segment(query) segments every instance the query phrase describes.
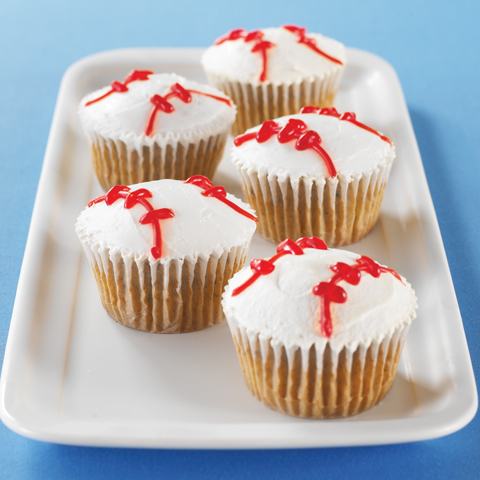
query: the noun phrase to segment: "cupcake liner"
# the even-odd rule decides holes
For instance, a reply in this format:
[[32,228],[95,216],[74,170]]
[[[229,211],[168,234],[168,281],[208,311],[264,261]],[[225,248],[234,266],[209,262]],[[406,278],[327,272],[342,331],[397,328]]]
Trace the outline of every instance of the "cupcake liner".
[[194,142],[184,144],[180,141],[171,140],[162,145],[154,143],[136,148],[128,147],[124,141],[117,139],[109,139],[90,131],[88,135],[92,154],[94,168],[101,186],[106,191],[115,185],[127,185],[161,179],[170,179],[185,180],[191,176],[199,174],[212,178],[222,158],[226,141],[228,136],[228,132],[212,135]]
[[392,386],[405,340],[410,324],[401,327],[394,331],[392,335],[381,340],[355,346],[345,346],[339,350],[332,347],[328,341],[320,345],[314,344],[308,347],[278,345],[271,339],[248,331],[237,323],[234,318],[227,318],[230,327],[246,384],[254,396],[268,407],[286,414],[299,417],[323,419],[340,418],[355,415],[373,407],[383,399]]
[[268,240],[278,243],[287,238],[294,239],[307,236],[315,236],[324,240],[329,247],[347,245],[358,241],[367,235],[373,228],[379,216],[385,188],[391,168],[391,163],[379,167],[368,173],[360,174],[356,177],[347,179],[341,177],[321,179],[302,177],[295,179],[279,177],[239,166],[241,186],[246,200],[257,213],[258,218],[257,231]]
[[155,333],[186,333],[206,328],[221,322],[225,319],[221,305],[221,296],[228,281],[245,263],[248,245],[232,247],[229,251],[213,252],[210,256],[202,255],[193,258],[175,259],[165,259],[151,263],[148,258],[136,259],[132,257],[124,257],[119,253],[112,253],[107,249],[82,243],[95,276],[102,303],[107,313],[119,323],[138,330]]
[[225,92],[237,106],[237,116],[231,131],[234,136],[244,133],[246,129],[259,125],[264,121],[283,116],[298,113],[304,105],[313,105],[321,107],[332,107],[339,85],[343,69],[333,69],[322,77],[312,76],[300,82],[285,84],[279,84],[268,82],[257,85],[235,81],[231,81],[223,77],[213,74],[207,74],[210,84],[216,88]]

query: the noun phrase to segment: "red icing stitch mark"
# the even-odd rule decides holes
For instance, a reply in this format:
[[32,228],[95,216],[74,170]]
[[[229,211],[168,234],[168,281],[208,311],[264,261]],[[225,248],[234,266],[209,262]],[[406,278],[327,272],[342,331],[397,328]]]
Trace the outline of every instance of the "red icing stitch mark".
[[150,98],[150,101],[154,106],[149,116],[145,133],[148,137],[153,132],[156,118],[158,111],[162,110],[166,113],[171,113],[175,110],[172,104],[168,102],[165,98],[156,94]]
[[263,41],[264,34],[262,31],[258,30],[248,33],[243,29],[236,29],[231,31],[227,34],[217,39],[214,43],[215,45],[219,45],[227,41],[233,41],[241,39],[246,43],[254,42],[251,52],[260,54],[262,61],[262,69],[259,78],[260,82],[265,82],[267,80],[268,60],[267,51],[276,46],[274,43],[264,40]]
[[132,208],[139,203],[145,206],[146,205],[143,200],[147,198],[151,198],[152,196],[151,192],[144,188],[131,192],[125,199],[124,208],[128,209]]
[[150,99],[150,101],[154,106],[148,118],[145,133],[148,136],[152,134],[154,130],[157,113],[161,111],[168,114],[175,111],[174,107],[168,100],[175,97],[179,98],[184,103],[192,103],[192,93],[205,96],[225,103],[231,107],[231,101],[228,99],[195,90],[188,90],[183,87],[178,82],[170,86],[170,91],[163,97],[157,94],[153,95]]
[[152,256],[156,259],[161,257],[162,253],[162,241],[160,224],[160,220],[174,217],[174,213],[171,209],[165,208],[149,211],[140,218],[139,221],[142,224],[152,224],[154,231],[154,246],[151,250]]
[[337,174],[335,167],[331,158],[323,147],[320,145],[321,141],[321,137],[317,132],[313,131],[307,131],[300,137],[298,139],[295,146],[296,149],[302,151],[310,148],[317,152],[323,159],[329,174],[333,179]]
[[212,182],[206,177],[201,175],[195,175],[187,179],[185,183],[187,183],[192,184],[204,189],[205,190],[212,188],[214,186]]
[[327,247],[324,241],[316,237],[303,237],[294,242],[290,239],[286,239],[277,246],[277,254],[267,260],[253,259],[250,264],[253,274],[247,281],[232,291],[232,297],[238,295],[251,285],[262,275],[266,275],[274,271],[274,262],[283,256],[289,254],[298,255],[302,255],[305,248],[310,248],[326,250]]
[[176,83],[170,87],[171,91],[167,96],[168,97],[173,96],[177,96],[182,101],[186,103],[190,103],[192,101],[192,97],[191,93],[178,83]]
[[306,131],[308,127],[303,121],[296,119],[289,119],[287,123],[280,131],[277,136],[279,142],[283,144],[283,143],[287,143],[292,140],[299,139],[302,134]]
[[309,248],[319,249],[324,250],[328,250],[327,246],[324,241],[320,239],[317,237],[302,237],[296,241],[297,245],[301,247],[302,249]]
[[226,41],[231,41],[243,38],[246,36],[247,32],[243,29],[236,29],[231,31],[223,36],[218,38],[214,43],[215,45],[219,45],[225,42]]
[[117,81],[113,81],[111,84],[111,89],[116,92],[120,92],[120,93],[128,91],[128,87],[125,85]]
[[315,114],[319,113],[320,109],[320,107],[312,106],[305,106],[303,107],[302,107],[299,113],[302,114],[308,114],[310,113]]
[[125,198],[126,194],[126,192],[130,192],[130,188],[125,186],[118,185],[113,187],[109,190],[105,196],[105,202],[108,206],[111,205],[120,198]]
[[340,65],[343,65],[343,62],[325,53],[325,52],[318,48],[315,38],[307,37],[306,34],[306,28],[304,28],[292,25],[286,25],[282,27],[294,34],[297,38],[297,42],[303,44],[317,53],[331,61]]
[[333,116],[341,120],[348,121],[358,127],[368,131],[376,135],[384,141],[392,145],[392,141],[387,137],[381,134],[377,131],[370,127],[364,124],[357,121],[355,113],[351,112],[347,112],[340,114],[334,107],[328,108],[323,108],[312,106],[305,106],[300,110],[299,114],[304,114],[311,113],[321,115]]
[[268,61],[267,50],[276,46],[271,42],[265,41],[257,41],[253,47],[251,51],[254,53],[259,52],[262,58],[263,67],[259,79],[261,82],[265,82],[267,79],[267,74],[268,64],[267,66]]
[[321,332],[325,337],[330,338],[333,330],[330,306],[331,303],[345,303],[347,299],[347,295],[344,289],[336,284],[343,280],[352,285],[358,285],[362,277],[362,271],[376,278],[380,277],[381,273],[389,273],[403,283],[398,273],[394,270],[380,265],[369,257],[361,256],[355,260],[355,264],[349,265],[342,262],[338,262],[330,266],[330,268],[334,274],[327,282],[321,282],[312,288],[312,293],[321,298],[321,309],[320,328]]
[[207,177],[200,175],[195,175],[186,180],[184,183],[191,184],[198,186],[204,190],[201,194],[207,197],[212,197],[216,198],[227,205],[235,211],[256,222],[258,222],[257,218],[226,198],[226,192],[224,187],[220,186],[213,186],[213,184]]
[[147,199],[152,197],[152,193],[148,190],[143,188],[131,192],[129,187],[125,186],[114,186],[105,194],[89,202],[88,207],[100,202],[104,201],[108,207],[120,198],[124,199],[124,209],[132,209],[136,204],[140,204],[148,211],[138,220],[142,224],[151,224],[154,232],[154,245],[151,249],[152,256],[156,259],[160,258],[162,254],[162,240],[160,224],[160,220],[174,217],[174,213],[171,209],[165,208],[155,210]]
[[280,132],[282,128],[274,121],[268,120],[263,122],[258,132],[252,132],[240,135],[235,138],[234,141],[235,146],[239,146],[248,141],[254,139],[259,143],[263,143],[265,142],[274,135]]
[[330,282],[321,282],[313,288],[312,293],[315,295],[320,296],[321,300],[321,305],[322,317],[320,325],[321,329],[321,334],[330,339],[333,330],[330,306],[330,302],[341,303],[345,303],[348,298],[344,289]]
[[256,139],[258,143],[263,143],[277,133],[277,138],[280,143],[287,143],[292,140],[296,140],[295,149],[301,151],[311,149],[318,153],[323,160],[327,169],[329,175],[333,178],[337,175],[336,169],[331,158],[324,148],[320,145],[322,141],[320,135],[314,131],[308,129],[307,125],[302,121],[298,119],[290,118],[287,123],[282,129],[276,122],[271,120],[265,121],[257,132],[252,132],[238,136],[234,139],[234,143],[237,147],[250,140]]
[[277,253],[289,253],[295,255],[303,255],[303,250],[298,244],[294,242],[290,239],[286,239],[277,246]]
[[349,265],[342,262],[338,262],[330,267],[331,270],[337,274],[331,280],[333,283],[337,278],[342,279],[353,285],[358,285],[360,281],[361,277],[361,271],[357,267],[353,267]]
[[86,107],[101,100],[105,98],[115,92],[119,92],[120,93],[128,91],[128,84],[134,81],[144,81],[149,79],[149,75],[155,74],[154,72],[146,70],[134,70],[127,75],[122,83],[114,80],[111,84],[111,90],[106,93],[98,98],[90,101],[85,104]]
[[270,273],[274,270],[275,266],[273,264],[266,260],[260,259],[255,259],[251,261],[251,267],[252,271],[259,273],[261,275],[265,275]]

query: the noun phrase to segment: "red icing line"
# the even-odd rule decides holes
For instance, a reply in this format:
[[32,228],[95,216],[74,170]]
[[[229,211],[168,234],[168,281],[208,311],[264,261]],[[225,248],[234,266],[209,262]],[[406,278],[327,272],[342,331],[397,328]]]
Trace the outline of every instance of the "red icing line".
[[201,195],[208,197],[212,197],[216,198],[227,205],[235,211],[252,220],[258,222],[257,218],[226,198],[226,192],[224,186],[214,186],[212,182],[206,177],[201,175],[194,175],[185,181],[184,183],[196,185],[204,190]]
[[114,80],[111,84],[111,90],[106,93],[98,98],[90,101],[85,104],[86,107],[101,100],[105,98],[115,92],[119,92],[120,93],[128,91],[128,84],[134,81],[144,81],[149,79],[149,75],[155,74],[154,72],[146,70],[134,70],[127,75],[122,83]]
[[167,113],[171,113],[175,110],[173,106],[165,98],[161,96],[156,94],[150,98],[150,101],[154,106],[148,118],[145,133],[148,137],[153,131],[155,126],[155,122],[158,111],[161,110]]
[[325,52],[318,48],[315,38],[307,37],[306,34],[306,28],[304,28],[292,25],[286,25],[282,27],[294,34],[297,38],[297,42],[303,44],[317,53],[331,61],[340,65],[343,65],[343,62],[325,53]]
[[331,303],[345,303],[347,299],[347,295],[344,289],[337,284],[342,280],[352,285],[358,285],[362,277],[362,272],[369,274],[376,278],[380,277],[381,273],[389,273],[403,283],[399,274],[394,270],[380,265],[369,257],[361,256],[355,260],[355,264],[349,265],[342,262],[338,262],[330,266],[330,268],[334,274],[328,281],[320,283],[313,287],[312,293],[321,298],[321,309],[320,328],[321,332],[325,337],[330,338],[333,330],[330,306]]
[[165,96],[153,95],[150,99],[150,101],[154,106],[149,115],[145,132],[148,137],[153,133],[157,114],[160,110],[168,114],[175,111],[174,107],[168,100],[175,97],[180,99],[183,103],[191,103],[192,99],[191,93],[205,96],[225,103],[231,107],[231,101],[228,99],[195,90],[187,90],[178,83],[176,83],[170,86],[170,91]]
[[341,114],[333,107],[327,108],[323,108],[312,106],[304,106],[300,111],[301,114],[305,114],[310,113],[321,115],[333,116],[341,120],[348,121],[358,127],[368,131],[376,135],[384,141],[392,145],[392,141],[387,137],[381,134],[377,131],[370,127],[364,124],[357,121],[355,113],[351,112],[346,112]]
[[258,143],[263,143],[277,133],[277,138],[280,143],[287,143],[292,140],[296,140],[295,149],[301,151],[311,149],[318,153],[323,160],[327,169],[329,175],[333,178],[337,175],[336,169],[330,156],[321,145],[321,136],[316,132],[308,129],[306,124],[302,120],[291,118],[283,128],[275,122],[271,120],[265,121],[257,132],[253,132],[237,136],[234,140],[234,145],[238,147],[244,143],[251,140],[256,139]]
[[229,106],[232,106],[232,101],[231,103],[230,99],[217,96],[203,92],[191,89],[187,91],[189,92],[205,96],[225,103]]
[[263,40],[264,34],[262,31],[258,30],[248,33],[243,29],[236,29],[231,31],[227,34],[217,39],[214,43],[215,45],[219,45],[227,41],[233,41],[241,39],[246,43],[250,42],[254,42],[251,52],[260,54],[262,61],[262,70],[258,79],[264,83],[267,79],[268,61],[267,50],[277,46],[273,43],[265,40]]
[[151,224],[154,232],[154,245],[151,249],[152,256],[156,259],[162,257],[162,240],[160,224],[160,220],[174,217],[174,211],[168,208],[163,208],[155,210],[147,199],[152,197],[152,193],[145,188],[141,188],[132,192],[128,186],[114,186],[105,194],[89,202],[88,207],[100,202],[104,201],[108,206],[112,204],[120,198],[124,199],[124,208],[129,209],[133,208],[136,204],[140,204],[148,211],[138,220],[142,224]]
[[250,266],[254,274],[244,283],[232,291],[232,297],[238,295],[251,285],[262,275],[266,275],[270,273],[274,270],[274,262],[283,256],[289,254],[298,255],[302,255],[305,248],[310,248],[326,250],[327,247],[324,241],[316,237],[303,237],[294,242],[290,239],[286,239],[277,246],[277,254],[266,260],[255,259],[251,261]]

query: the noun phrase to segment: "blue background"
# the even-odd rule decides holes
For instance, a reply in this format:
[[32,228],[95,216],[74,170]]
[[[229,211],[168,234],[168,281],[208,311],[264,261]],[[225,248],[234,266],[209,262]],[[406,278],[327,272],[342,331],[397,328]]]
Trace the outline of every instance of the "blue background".
[[[0,295],[0,363],[3,358],[16,289],[36,191],[60,80],[68,66],[82,57],[103,50],[128,47],[178,47],[209,46],[214,39],[232,28],[252,29],[294,23],[335,38],[347,45],[375,53],[391,63],[399,75],[415,130],[437,214],[460,307],[477,381],[480,363],[479,336],[480,289],[479,208],[480,150],[479,115],[480,81],[480,2],[472,0],[440,1],[401,0],[273,1],[246,0],[231,2],[216,0],[178,0],[172,1],[136,0],[66,2],[61,0],[17,0],[8,2],[0,0]],[[0,479],[150,478],[187,479],[260,478],[278,479],[307,478],[477,478],[480,467],[480,424],[478,415],[463,430],[444,438],[411,444],[357,448],[253,451],[203,451],[111,449],[61,446],[29,440],[10,431],[0,422]]]

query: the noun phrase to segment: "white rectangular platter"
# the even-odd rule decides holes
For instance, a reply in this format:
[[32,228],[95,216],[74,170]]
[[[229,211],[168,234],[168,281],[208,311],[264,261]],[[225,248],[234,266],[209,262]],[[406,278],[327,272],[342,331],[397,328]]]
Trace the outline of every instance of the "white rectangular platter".
[[[395,72],[385,61],[369,53],[348,49],[348,63],[336,104],[338,111],[355,111],[359,120],[387,134],[397,146],[396,159],[377,226],[369,236],[349,249],[372,257],[402,273],[417,291],[419,306],[418,317],[411,329],[393,387],[381,405],[352,418],[325,421],[298,419],[268,409],[251,395],[243,380],[226,322],[204,331],[181,335],[151,335],[118,325],[103,311],[93,276],[74,231],[75,219],[90,199],[103,193],[94,177],[88,147],[75,112],[83,95],[124,76],[133,68],[176,73],[205,82],[200,63],[201,49],[140,49],[105,52],[80,60],[66,72],[61,86],[38,191],[10,329],[0,387],[0,417],[9,428],[25,436],[51,442],[83,445],[174,448],[285,448],[381,444],[422,440],[449,434],[465,426],[473,417],[477,408],[477,393],[464,331],[431,198],[403,94]],[[227,153],[213,181],[235,194],[242,195]],[[249,257],[271,257],[276,246],[256,234]]]

